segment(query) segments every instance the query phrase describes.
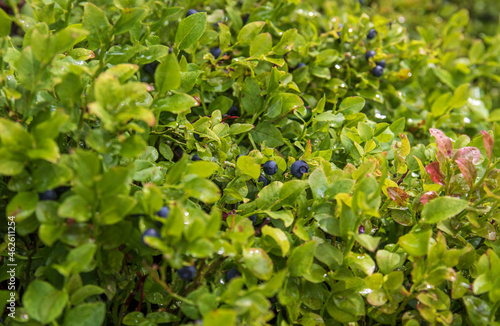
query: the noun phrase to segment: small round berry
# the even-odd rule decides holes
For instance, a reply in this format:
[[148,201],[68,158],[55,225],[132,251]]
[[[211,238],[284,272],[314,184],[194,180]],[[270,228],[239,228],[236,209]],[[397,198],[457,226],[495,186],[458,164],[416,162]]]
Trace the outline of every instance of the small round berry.
[[194,138],[197,139],[195,140],[199,142],[202,141],[201,136],[197,133],[192,134],[194,135]]
[[266,176],[260,175],[258,179],[258,182],[262,182],[264,187],[268,185],[269,184],[269,180],[265,177]]
[[363,234],[365,233],[365,229],[363,225],[360,225],[358,229],[358,234]]
[[369,60],[369,58],[374,57],[376,55],[376,51],[374,50],[370,50],[365,53],[366,60]]
[[252,222],[252,223],[255,227],[257,219],[257,215],[253,214],[255,215],[252,215],[248,217]]
[[377,66],[381,66],[381,67],[385,68],[386,64],[386,60],[384,59],[380,61],[377,61],[376,64]]
[[234,278],[237,277],[241,276],[237,268],[231,268],[226,274],[226,281],[228,282]]
[[297,64],[295,68],[295,69],[299,69],[306,66],[306,64],[301,62]]
[[232,105],[228,111],[227,110],[227,115],[232,116],[239,116],[239,109],[236,105]]
[[291,173],[294,177],[299,178],[301,178],[303,175],[304,174],[309,172],[309,168],[308,164],[305,161],[299,160],[295,162],[294,162],[291,167]]
[[219,47],[215,47],[210,49],[210,53],[215,57],[213,58],[219,58],[219,57],[222,53],[221,49]]
[[184,280],[189,281],[191,281],[196,275],[196,268],[193,266],[185,266],[183,267],[177,271],[179,277]]
[[272,175],[276,174],[278,170],[278,166],[276,162],[271,160],[272,161],[268,161],[263,164],[263,171],[268,175]]
[[143,234],[142,235],[141,239],[144,244],[148,244],[145,242],[145,238],[146,236],[151,237],[161,238],[160,232],[153,228],[148,228],[150,229],[145,230]]
[[198,161],[202,160],[199,156],[198,154],[195,154],[193,155],[191,160],[194,161]]
[[371,70],[373,76],[377,77],[381,77],[383,74],[383,69],[385,69],[381,66],[377,65],[376,67],[372,69],[372,72]]
[[163,218],[167,218],[169,214],[169,208],[167,206],[163,206],[156,214],[158,216]]
[[48,190],[42,193],[39,193],[39,199],[40,201],[51,200],[57,200],[58,198],[57,192],[54,190]]
[[372,28],[373,29],[370,29],[367,35],[367,38],[371,40],[372,39],[373,39],[377,36],[377,32],[376,30]]
[[194,9],[189,9],[187,12],[186,17],[187,17],[194,14],[198,13],[198,11]]

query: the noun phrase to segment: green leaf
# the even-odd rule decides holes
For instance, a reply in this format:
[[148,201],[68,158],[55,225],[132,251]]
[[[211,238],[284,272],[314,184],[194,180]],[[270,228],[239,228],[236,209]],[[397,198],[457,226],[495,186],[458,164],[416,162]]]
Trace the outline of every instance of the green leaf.
[[220,29],[219,36],[219,48],[224,52],[230,45],[231,38],[231,34],[230,30],[228,26],[222,23],[219,23],[218,25]]
[[87,36],[88,42],[88,46],[91,50],[95,50],[100,48],[104,50],[109,45],[110,37],[111,26],[108,21],[105,12],[94,4],[87,2],[84,6],[84,11],[82,23],[84,29],[88,30],[91,33]]
[[392,253],[386,250],[378,250],[376,254],[376,259],[377,265],[383,274],[388,274],[397,268],[403,265],[405,258],[400,254],[396,253]]
[[272,48],[274,54],[279,55],[283,55],[293,50],[295,41],[297,37],[298,32],[297,29],[290,29],[286,31],[285,31],[277,45]]
[[432,233],[431,229],[423,231],[417,232],[412,232],[407,234],[400,237],[398,242],[401,247],[409,254],[416,257],[423,256],[427,254],[429,244]]
[[177,89],[181,84],[181,74],[179,65],[176,58],[173,53],[168,55],[164,61],[157,67],[155,74],[155,81],[157,88],[157,90],[160,95],[164,94],[169,91]]
[[268,33],[258,35],[251,44],[250,49],[250,56],[255,57],[266,54],[271,51],[272,47],[272,36]]
[[366,234],[360,234],[354,233],[354,238],[358,241],[361,246],[368,250],[372,252],[375,252],[381,239],[381,237],[374,237],[370,235]]
[[344,264],[350,267],[353,271],[358,272],[362,274],[368,276],[372,275],[375,269],[375,263],[371,257],[371,256],[365,253],[355,253],[351,251],[345,255]]
[[153,107],[154,111],[161,112],[165,111],[175,113],[181,113],[189,110],[191,107],[198,106],[198,102],[191,96],[187,94],[181,93],[177,93],[179,94],[174,94],[163,99],[157,101]]
[[246,267],[257,277],[262,280],[268,280],[271,278],[273,270],[273,262],[268,255],[263,249],[259,248],[250,248],[248,249],[243,249],[243,260]]
[[208,326],[218,326],[222,325],[227,326],[232,326],[236,325],[237,316],[235,311],[228,309],[217,309],[210,312],[204,316],[203,321],[203,325]]
[[31,136],[27,130],[20,124],[4,118],[0,118],[0,140],[3,146],[7,147],[16,148],[20,147],[24,149],[30,149],[33,145],[33,140]]
[[365,100],[361,97],[354,96],[352,97],[348,97],[343,100],[339,107],[339,112],[342,112],[343,115],[347,115],[356,113],[360,112],[363,108],[365,104]]
[[74,196],[67,197],[64,201],[59,207],[58,212],[59,216],[67,218],[74,218],[78,222],[83,222],[88,221],[91,217],[91,208],[92,206],[87,203],[85,199],[78,195],[72,195]]
[[467,103],[469,96],[469,94],[470,84],[466,83],[467,84],[463,84],[456,88],[449,104],[450,107],[455,108],[459,108],[463,106]]
[[286,256],[290,248],[290,244],[288,239],[285,233],[280,229],[271,227],[267,225],[265,225],[261,230],[263,236],[269,236],[274,239],[279,246],[280,246],[283,258],[285,256]]
[[315,254],[316,248],[316,243],[313,239],[312,241],[306,242],[301,245],[296,247],[293,249],[287,262],[288,269],[291,276],[302,276],[308,274],[313,262]]
[[260,175],[261,169],[260,165],[256,163],[254,158],[249,156],[243,156],[238,159],[237,163],[237,167],[245,174],[246,174],[250,176],[254,179],[258,179],[259,175]]
[[457,198],[445,196],[446,197],[439,197],[432,200],[424,206],[422,213],[422,221],[429,224],[433,224],[449,218],[455,216],[463,210],[468,206],[468,202]]
[[199,178],[195,178],[186,182],[184,185],[186,194],[208,204],[216,202],[220,197],[220,189],[212,182],[206,179]]
[[22,298],[23,305],[30,317],[37,321],[41,322],[42,324],[46,324],[50,323],[59,317],[62,313],[68,301],[68,294],[63,291],[59,291],[50,284],[46,282],[38,280],[34,280],[28,285],[27,289]]
[[252,78],[245,78],[245,83],[242,90],[241,104],[243,109],[250,114],[254,114],[258,112],[262,108],[264,101],[261,95],[261,90],[259,86],[256,81]]
[[267,122],[262,122],[257,125],[255,129],[250,132],[255,142],[258,143],[266,142],[266,146],[271,147],[276,147],[280,146],[284,144],[284,139],[280,131],[276,126],[271,124]]
[[0,37],[6,37],[10,34],[11,28],[12,23],[10,18],[9,15],[7,15],[3,9],[0,9]]
[[309,185],[313,195],[316,200],[321,199],[325,197],[325,193],[328,188],[328,182],[326,177],[322,169],[321,168],[317,168],[310,174],[308,179]]
[[294,218],[293,214],[289,211],[287,210],[283,210],[281,211],[265,211],[265,213],[274,219],[280,219],[284,221],[285,227],[288,227],[293,224]]
[[207,12],[199,12],[182,19],[178,26],[175,36],[175,42],[180,50],[184,50],[197,42],[201,37],[205,31],[207,22]]
[[117,35],[125,33],[129,31],[139,22],[146,16],[148,10],[138,7],[133,8],[126,8],[122,9],[122,13],[121,13],[120,17],[113,27],[112,32],[113,35]]
[[202,178],[208,178],[214,173],[218,170],[219,166],[218,164],[214,162],[196,161],[197,162],[192,162],[189,166],[187,172],[187,174],[195,174]]
[[238,36],[237,37],[237,41],[242,45],[250,45],[260,32],[266,23],[262,21],[256,21],[258,22],[253,22],[245,25],[239,32]]
[[77,290],[72,294],[70,298],[70,302],[74,305],[77,305],[84,301],[87,298],[91,296],[98,295],[104,293],[104,289],[101,288],[95,285],[88,284],[90,285],[85,285]]
[[34,192],[19,192],[11,199],[7,206],[6,212],[8,216],[16,216],[16,221],[21,221],[34,213],[38,202],[38,195]]
[[71,326],[88,326],[101,325],[104,321],[105,316],[106,312],[106,305],[102,302],[97,302],[95,303],[85,303],[75,307],[70,310],[65,316],[64,321],[64,325]]

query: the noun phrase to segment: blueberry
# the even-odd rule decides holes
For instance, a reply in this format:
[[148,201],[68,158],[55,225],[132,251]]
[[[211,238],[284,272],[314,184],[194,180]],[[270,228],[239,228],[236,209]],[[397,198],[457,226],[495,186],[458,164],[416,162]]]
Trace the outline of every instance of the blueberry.
[[154,76],[156,70],[159,64],[158,60],[144,65],[143,70],[147,73],[152,76]]
[[227,282],[228,282],[232,279],[236,277],[242,276],[241,275],[237,268],[232,268],[227,272],[226,277]]
[[249,15],[248,14],[242,17],[243,26],[244,24],[245,26],[249,18]]
[[301,62],[302,63],[298,63],[295,68],[295,69],[299,69],[306,66],[306,64]]
[[303,175],[304,174],[309,172],[309,168],[308,164],[304,161],[300,160],[298,160],[291,165],[291,173],[294,177],[301,178]]
[[163,206],[156,214],[158,216],[163,218],[167,218],[169,214],[169,208],[167,206]]
[[39,193],[39,199],[40,201],[51,200],[57,200],[58,196],[56,191],[54,190],[48,190],[42,193]]
[[186,17],[190,16],[191,15],[196,14],[198,11],[194,9],[189,9],[187,12]]
[[144,244],[146,244],[145,239],[146,236],[152,237],[161,238],[160,232],[153,228],[148,228],[150,229],[146,229],[142,235],[141,239]]
[[248,218],[253,222],[251,223],[255,226],[256,225],[257,217],[255,214],[253,215],[252,215],[249,217]]
[[201,159],[198,154],[195,154],[193,155],[191,160],[194,161],[200,161]]
[[195,278],[196,272],[196,268],[193,266],[185,266],[183,267],[177,271],[179,277],[184,280],[189,281],[190,281]]
[[263,182],[263,185],[264,187],[268,185],[269,184],[269,180],[265,177],[262,175],[260,175],[258,179],[258,182]]
[[263,171],[268,175],[273,175],[277,173],[278,167],[276,162],[274,161],[267,161],[267,162],[263,164]]
[[358,233],[360,234],[364,234],[365,233],[365,229],[363,225],[360,225],[358,229]]
[[228,111],[227,110],[227,115],[232,116],[239,116],[239,109],[236,105],[232,105]]
[[377,77],[381,77],[383,74],[383,69],[385,69],[381,66],[377,65],[376,67],[372,69],[372,72],[371,70],[373,76]]
[[199,142],[202,140],[199,134],[198,133],[194,133],[194,138]]
[[372,28],[373,29],[370,29],[367,35],[367,38],[371,40],[372,39],[373,39],[377,36],[377,32],[376,30]]
[[366,60],[369,60],[369,58],[374,57],[376,55],[376,51],[374,50],[370,50],[365,53]]
[[215,47],[210,49],[210,53],[215,57],[213,58],[219,58],[219,57],[222,53],[221,49],[219,47]]
[[386,64],[386,60],[384,58],[383,60],[376,62],[377,67],[378,66],[382,66],[381,67],[385,68]]

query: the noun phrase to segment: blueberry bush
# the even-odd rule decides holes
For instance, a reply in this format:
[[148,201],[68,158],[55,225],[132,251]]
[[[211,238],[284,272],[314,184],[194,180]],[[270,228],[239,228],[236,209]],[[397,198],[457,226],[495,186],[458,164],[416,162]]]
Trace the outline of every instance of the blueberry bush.
[[[0,310],[4,325],[144,325],[281,325],[500,325],[500,242],[497,235],[500,221],[500,96],[500,33],[497,1],[438,1],[382,0],[378,1],[220,0],[132,1],[0,0],[0,224]],[[10,259],[15,262],[15,315],[7,308]],[[10,221],[15,221],[15,237],[6,230]],[[8,242],[15,241],[15,252],[9,251]]]

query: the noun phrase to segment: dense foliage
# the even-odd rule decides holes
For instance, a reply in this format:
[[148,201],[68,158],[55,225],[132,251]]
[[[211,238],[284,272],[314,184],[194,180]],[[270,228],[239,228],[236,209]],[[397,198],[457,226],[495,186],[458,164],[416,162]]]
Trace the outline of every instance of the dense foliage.
[[[297,0],[193,1],[100,0],[89,2],[65,0],[0,1],[0,226],[2,262],[0,269],[0,306],[6,325],[317,325],[500,325],[500,243],[497,234],[500,218],[499,200],[500,114],[500,32],[494,12],[497,1],[301,1]],[[16,260],[16,318],[8,317],[4,304],[10,296],[8,258]],[[7,222],[16,221],[15,254],[9,255]]]

